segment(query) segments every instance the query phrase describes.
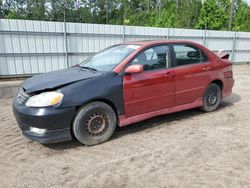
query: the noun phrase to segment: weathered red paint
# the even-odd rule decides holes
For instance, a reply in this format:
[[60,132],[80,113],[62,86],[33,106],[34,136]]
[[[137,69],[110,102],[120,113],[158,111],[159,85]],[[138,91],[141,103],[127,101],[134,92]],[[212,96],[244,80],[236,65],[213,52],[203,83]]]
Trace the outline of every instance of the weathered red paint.
[[194,108],[199,107],[203,104],[202,103],[201,99],[199,99],[193,103],[188,104],[184,105],[176,106],[159,110],[154,111],[142,114],[129,117],[125,116],[120,116],[119,119],[120,123],[119,126],[121,127],[134,123],[147,119],[157,116],[165,114],[168,114],[176,112],[185,110]]
[[222,82],[223,87],[222,90],[222,97],[225,97],[231,94],[234,81],[232,71],[232,63],[227,59],[222,59],[218,56],[206,48],[198,44],[188,41],[176,41],[166,40],[162,41],[131,42],[131,44],[142,45],[112,71],[119,73],[122,72],[131,60],[139,53],[150,46],[166,44],[176,44],[181,43],[190,44],[199,48],[206,54],[208,58],[207,62],[197,64],[193,64],[169,68],[170,69],[147,71],[136,74],[128,74],[123,76],[123,80],[125,115],[119,117],[119,126],[123,126],[150,118],[156,116],[194,108],[202,106],[202,98],[207,87],[212,82]]
[[166,69],[167,70],[150,71],[137,74],[133,74],[125,75],[123,81],[124,104],[125,108],[126,117],[129,117],[150,112],[167,108],[174,106],[175,90],[175,80],[174,76],[176,71],[173,68],[172,70]]

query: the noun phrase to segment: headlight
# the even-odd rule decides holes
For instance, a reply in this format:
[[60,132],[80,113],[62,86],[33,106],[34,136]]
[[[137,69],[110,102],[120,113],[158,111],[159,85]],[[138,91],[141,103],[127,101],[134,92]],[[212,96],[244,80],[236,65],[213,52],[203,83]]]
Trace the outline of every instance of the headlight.
[[55,105],[61,102],[63,98],[63,94],[59,92],[55,91],[51,91],[53,92],[44,92],[40,94],[33,96],[27,100],[29,101],[26,102],[26,106],[31,107],[46,107]]

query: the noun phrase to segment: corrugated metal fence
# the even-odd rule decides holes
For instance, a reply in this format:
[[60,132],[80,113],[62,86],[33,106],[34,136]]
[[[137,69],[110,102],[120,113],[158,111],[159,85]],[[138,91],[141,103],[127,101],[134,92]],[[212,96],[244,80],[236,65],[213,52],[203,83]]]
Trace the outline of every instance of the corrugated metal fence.
[[250,62],[250,33],[242,32],[234,32],[184,29],[160,28],[129,26],[115,25],[90,24],[54,22],[0,19],[0,77],[11,77],[27,75],[52,71],[65,68],[78,63],[95,53],[108,46],[126,41],[139,40],[172,39],[184,39],[194,41],[204,45],[214,51],[223,50],[231,53],[231,60],[236,63],[246,62]]

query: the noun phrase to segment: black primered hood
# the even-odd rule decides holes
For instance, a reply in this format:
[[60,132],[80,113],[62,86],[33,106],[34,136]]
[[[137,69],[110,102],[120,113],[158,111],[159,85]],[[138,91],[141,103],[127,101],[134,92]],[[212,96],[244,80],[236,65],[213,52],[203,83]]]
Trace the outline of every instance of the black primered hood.
[[101,72],[96,72],[79,67],[75,67],[73,68],[60,70],[58,71],[47,73],[35,76],[24,81],[22,85],[22,86],[26,91],[28,93],[45,90],[48,89],[52,89],[65,85],[83,80],[88,79],[102,75],[101,74]]

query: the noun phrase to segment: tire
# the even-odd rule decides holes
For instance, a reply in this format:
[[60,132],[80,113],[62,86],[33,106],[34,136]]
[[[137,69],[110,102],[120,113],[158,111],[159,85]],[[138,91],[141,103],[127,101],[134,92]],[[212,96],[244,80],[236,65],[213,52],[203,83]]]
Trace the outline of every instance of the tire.
[[221,98],[222,94],[221,94],[222,92],[220,86],[214,83],[213,83],[209,85],[203,97],[203,106],[201,108],[202,111],[207,112],[211,112],[217,110],[221,102]]
[[86,145],[94,145],[102,143],[108,140],[113,134],[115,130],[117,125],[117,121],[115,112],[114,111],[110,106],[105,103],[101,102],[92,102],[80,108],[77,113],[72,126],[73,132],[78,141]]

